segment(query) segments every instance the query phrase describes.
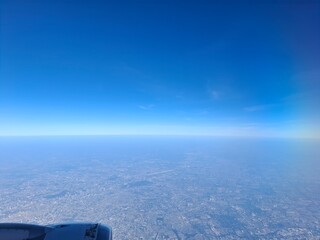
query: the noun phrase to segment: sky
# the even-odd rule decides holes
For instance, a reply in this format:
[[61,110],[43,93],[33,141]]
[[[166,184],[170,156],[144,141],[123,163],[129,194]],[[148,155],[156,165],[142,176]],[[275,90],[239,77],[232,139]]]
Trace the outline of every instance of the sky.
[[4,0],[0,2],[1,11],[0,34],[0,135],[102,135],[106,134],[171,135],[196,135],[266,137],[320,137],[320,1],[315,0],[213,1],[159,1],[155,0],[117,1],[62,1]]

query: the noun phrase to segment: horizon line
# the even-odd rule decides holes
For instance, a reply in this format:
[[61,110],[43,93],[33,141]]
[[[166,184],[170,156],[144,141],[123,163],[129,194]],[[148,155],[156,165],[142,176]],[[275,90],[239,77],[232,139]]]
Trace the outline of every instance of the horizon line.
[[260,139],[291,139],[320,140],[320,136],[285,136],[277,135],[279,136],[255,135],[217,135],[211,134],[213,135],[207,134],[20,134],[16,134],[14,135],[0,135],[0,138],[5,138],[24,137],[28,138],[29,137],[202,137],[225,138],[248,138],[255,139],[253,138]]

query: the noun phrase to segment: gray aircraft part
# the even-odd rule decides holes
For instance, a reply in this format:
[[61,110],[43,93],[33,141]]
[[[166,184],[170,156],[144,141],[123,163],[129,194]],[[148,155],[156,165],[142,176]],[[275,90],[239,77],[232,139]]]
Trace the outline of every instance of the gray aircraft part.
[[112,232],[111,228],[105,225],[94,223],[82,223],[62,224],[42,226],[38,225],[15,223],[0,223],[0,239],[3,240],[112,240]]

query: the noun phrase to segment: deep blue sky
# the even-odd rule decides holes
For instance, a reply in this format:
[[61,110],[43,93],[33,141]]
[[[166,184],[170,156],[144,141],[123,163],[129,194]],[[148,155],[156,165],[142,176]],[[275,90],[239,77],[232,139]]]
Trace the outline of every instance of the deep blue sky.
[[7,0],[1,2],[0,55],[0,135],[98,134],[193,134],[259,136],[320,136],[320,98],[320,2],[315,0],[297,1],[150,1],[50,1]]

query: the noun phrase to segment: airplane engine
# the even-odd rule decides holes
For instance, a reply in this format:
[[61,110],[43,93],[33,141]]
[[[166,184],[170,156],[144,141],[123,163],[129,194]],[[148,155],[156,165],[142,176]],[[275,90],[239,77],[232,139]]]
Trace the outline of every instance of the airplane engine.
[[45,226],[29,224],[13,223],[0,223],[0,239],[3,240],[112,240],[112,229],[108,226],[96,223],[78,223],[47,225]]

